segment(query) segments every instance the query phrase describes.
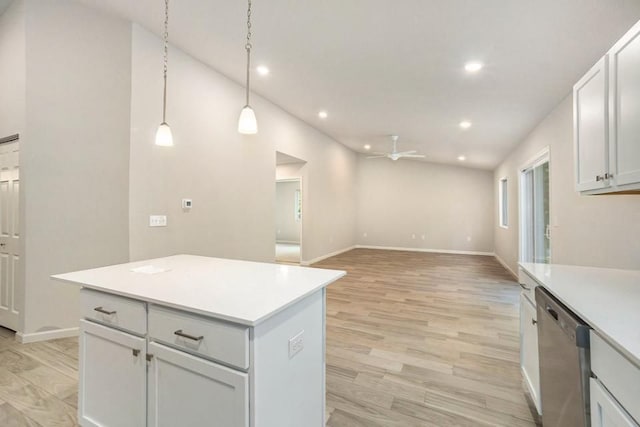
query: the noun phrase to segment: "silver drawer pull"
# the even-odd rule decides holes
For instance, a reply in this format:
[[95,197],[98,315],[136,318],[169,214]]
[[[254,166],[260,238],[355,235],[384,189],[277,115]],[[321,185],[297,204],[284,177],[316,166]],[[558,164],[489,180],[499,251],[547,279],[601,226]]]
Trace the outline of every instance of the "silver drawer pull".
[[106,310],[101,306],[93,308],[95,309],[93,310],[106,315],[112,315],[116,314],[116,311],[110,311]]
[[518,284],[525,290],[530,290],[530,288],[521,283]]
[[178,330],[174,332],[174,334],[180,337],[188,339],[195,341],[199,341],[203,340],[204,336],[195,336],[184,333],[182,330]]

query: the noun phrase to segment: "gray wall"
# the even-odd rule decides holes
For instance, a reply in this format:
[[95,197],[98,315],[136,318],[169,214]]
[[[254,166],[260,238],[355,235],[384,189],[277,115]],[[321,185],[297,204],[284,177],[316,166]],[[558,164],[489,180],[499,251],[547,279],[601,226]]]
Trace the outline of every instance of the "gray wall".
[[130,25],[69,0],[49,1],[26,0],[26,137],[21,143],[21,166],[24,197],[23,210],[25,235],[23,241],[26,259],[24,332],[28,334],[53,329],[78,327],[78,288],[49,280],[51,274],[123,262],[128,260],[128,179],[131,36]]
[[276,241],[286,243],[300,243],[300,222],[296,221],[295,208],[296,193],[300,188],[300,181],[285,181],[276,183]]
[[[307,160],[304,190],[308,196],[305,201],[304,246],[303,258],[308,260],[353,245],[355,224],[355,179],[356,155],[347,148],[255,94],[251,100],[259,121],[259,133],[250,137],[237,134],[237,118],[243,103],[243,88],[172,46],[169,55],[168,121],[172,128],[175,144],[172,148],[153,146],[154,134],[161,118],[162,70],[161,40],[134,24],[133,31],[131,119],[130,212],[130,253],[133,260],[186,252],[195,254],[264,261],[274,261],[276,150]],[[168,214],[168,227],[148,228],[149,214]],[[181,198],[193,198],[193,210],[182,212]]]
[[505,175],[509,178],[509,229],[499,227],[497,201],[495,207],[495,252],[513,271],[517,272],[519,244],[518,227],[518,170],[548,145],[550,152],[550,214],[551,236],[551,260],[554,263],[602,267],[640,269],[640,195],[621,195],[581,196],[574,188],[573,129],[572,96],[568,95],[495,170],[493,187],[497,198],[498,180]]
[[493,253],[493,206],[494,196],[492,186],[493,173],[489,171],[407,160],[369,159],[360,155],[358,165],[357,221],[358,245]]

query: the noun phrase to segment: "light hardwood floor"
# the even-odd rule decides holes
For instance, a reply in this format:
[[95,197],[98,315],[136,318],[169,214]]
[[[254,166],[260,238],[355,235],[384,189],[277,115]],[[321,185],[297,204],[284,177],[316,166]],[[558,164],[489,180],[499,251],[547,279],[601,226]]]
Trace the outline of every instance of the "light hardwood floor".
[[[518,341],[518,302],[519,288],[505,270],[491,257],[451,255],[358,249],[318,263],[315,267],[345,269],[349,275],[329,287],[327,297],[327,398],[328,426],[535,426],[521,386]],[[76,426],[78,339],[65,339],[24,345],[16,343],[10,331],[0,329],[0,426]]]
[[349,275],[327,289],[327,396],[328,426],[536,426],[523,390],[519,362],[519,287],[506,270],[491,257],[357,249],[313,265],[317,267],[344,269]]

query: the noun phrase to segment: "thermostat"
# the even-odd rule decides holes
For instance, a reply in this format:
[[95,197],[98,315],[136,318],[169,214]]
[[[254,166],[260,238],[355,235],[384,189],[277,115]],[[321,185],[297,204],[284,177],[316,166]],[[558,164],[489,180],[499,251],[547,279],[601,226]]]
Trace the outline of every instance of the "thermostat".
[[185,209],[191,209],[192,207],[192,200],[190,199],[182,199],[182,208]]

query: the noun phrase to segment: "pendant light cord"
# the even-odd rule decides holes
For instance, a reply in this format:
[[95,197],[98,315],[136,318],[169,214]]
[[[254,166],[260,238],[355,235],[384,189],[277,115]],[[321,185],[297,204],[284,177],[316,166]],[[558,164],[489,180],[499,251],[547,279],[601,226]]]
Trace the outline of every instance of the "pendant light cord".
[[252,46],[251,41],[251,35],[252,37],[251,28],[251,8],[252,4],[251,0],[248,0],[247,21],[247,32],[246,43],[245,47],[247,55],[247,59],[246,64],[247,64],[246,73],[246,106],[249,106],[250,88],[250,55]]
[[163,96],[163,117],[162,119],[163,123],[166,123],[166,116],[167,94],[167,75],[168,65],[168,37],[169,5],[169,0],[165,0],[165,11],[164,32],[163,36],[164,38],[164,58],[163,77],[164,81]]

